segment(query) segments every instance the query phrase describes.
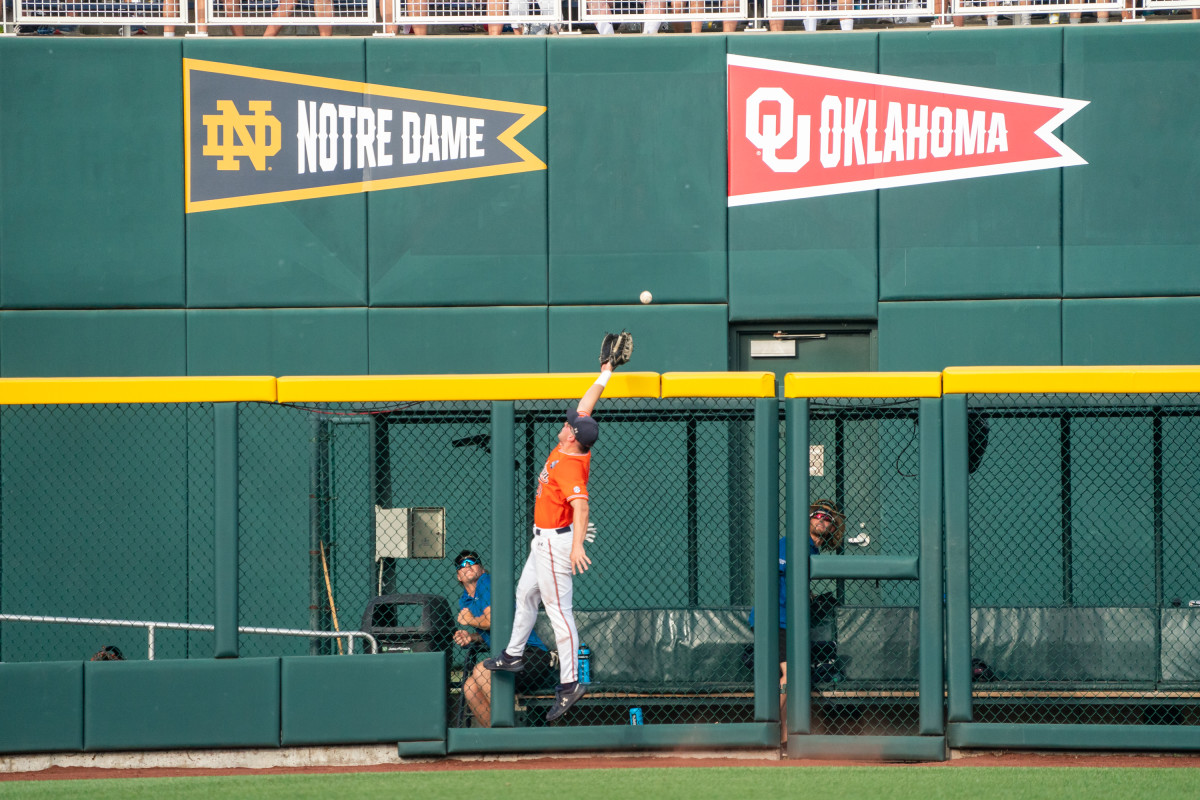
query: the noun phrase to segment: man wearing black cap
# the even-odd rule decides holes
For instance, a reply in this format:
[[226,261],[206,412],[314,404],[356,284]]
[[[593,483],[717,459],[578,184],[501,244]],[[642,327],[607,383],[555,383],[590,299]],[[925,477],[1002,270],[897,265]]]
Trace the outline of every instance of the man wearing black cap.
[[539,476],[534,513],[534,538],[516,590],[516,609],[511,639],[504,652],[484,662],[486,669],[520,673],[525,667],[524,648],[536,621],[539,602],[544,606],[555,633],[559,657],[560,679],[554,702],[547,715],[547,721],[557,720],[586,693],[586,687],[578,679],[576,658],[579,642],[573,611],[573,575],[583,573],[591,564],[583,546],[588,525],[588,482],[590,466],[590,449],[598,437],[598,425],[590,415],[612,374],[613,364],[604,361],[599,377],[583,396],[576,409],[567,411],[567,419],[558,434],[558,445],[549,456]]
[[[458,624],[474,630],[459,629],[454,632],[454,642],[464,648],[481,646],[490,649],[491,607],[491,576],[486,570],[478,553],[472,550],[462,550],[455,560],[455,575],[463,590],[459,600]],[[554,676],[551,653],[535,632],[530,634],[525,651],[526,668],[517,676],[516,687],[518,692],[544,689],[554,684]],[[481,727],[490,727],[491,674],[478,663],[464,682],[463,693],[474,718]]]

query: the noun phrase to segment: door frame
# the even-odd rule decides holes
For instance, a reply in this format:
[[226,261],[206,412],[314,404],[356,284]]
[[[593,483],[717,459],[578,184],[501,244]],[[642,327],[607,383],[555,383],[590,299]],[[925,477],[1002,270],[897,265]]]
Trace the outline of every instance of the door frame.
[[741,342],[744,337],[756,335],[771,335],[778,331],[797,334],[816,333],[836,334],[843,333],[856,334],[867,333],[869,337],[869,371],[878,371],[878,324],[875,320],[857,321],[813,320],[802,321],[792,320],[777,320],[735,323],[729,325],[728,362],[730,371],[748,371],[749,364],[741,364]]

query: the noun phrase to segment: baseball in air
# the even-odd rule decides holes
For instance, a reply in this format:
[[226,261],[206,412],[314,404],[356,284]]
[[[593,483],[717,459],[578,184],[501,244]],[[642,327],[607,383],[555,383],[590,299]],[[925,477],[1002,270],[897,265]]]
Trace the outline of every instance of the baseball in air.
[[640,295],[640,302],[643,304],[650,304],[653,299],[651,292],[647,290],[643,290]]

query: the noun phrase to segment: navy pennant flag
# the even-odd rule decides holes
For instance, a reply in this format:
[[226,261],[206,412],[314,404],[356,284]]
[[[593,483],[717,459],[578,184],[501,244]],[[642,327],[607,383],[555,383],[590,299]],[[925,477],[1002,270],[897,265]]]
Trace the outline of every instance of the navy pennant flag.
[[186,211],[190,213],[542,170],[547,166],[515,139],[518,134],[547,110],[541,106],[363,83],[183,58]]

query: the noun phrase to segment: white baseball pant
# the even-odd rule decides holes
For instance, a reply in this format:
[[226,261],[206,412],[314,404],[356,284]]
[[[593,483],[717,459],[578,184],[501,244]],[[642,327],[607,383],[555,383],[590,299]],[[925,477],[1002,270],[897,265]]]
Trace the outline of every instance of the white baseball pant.
[[579,639],[573,612],[573,578],[570,557],[573,540],[573,527],[545,529],[535,527],[529,554],[516,588],[516,605],[512,635],[505,652],[517,658],[523,654],[527,640],[535,625],[539,604],[544,605],[555,634],[559,659],[561,684],[571,683],[577,680],[577,654]]

